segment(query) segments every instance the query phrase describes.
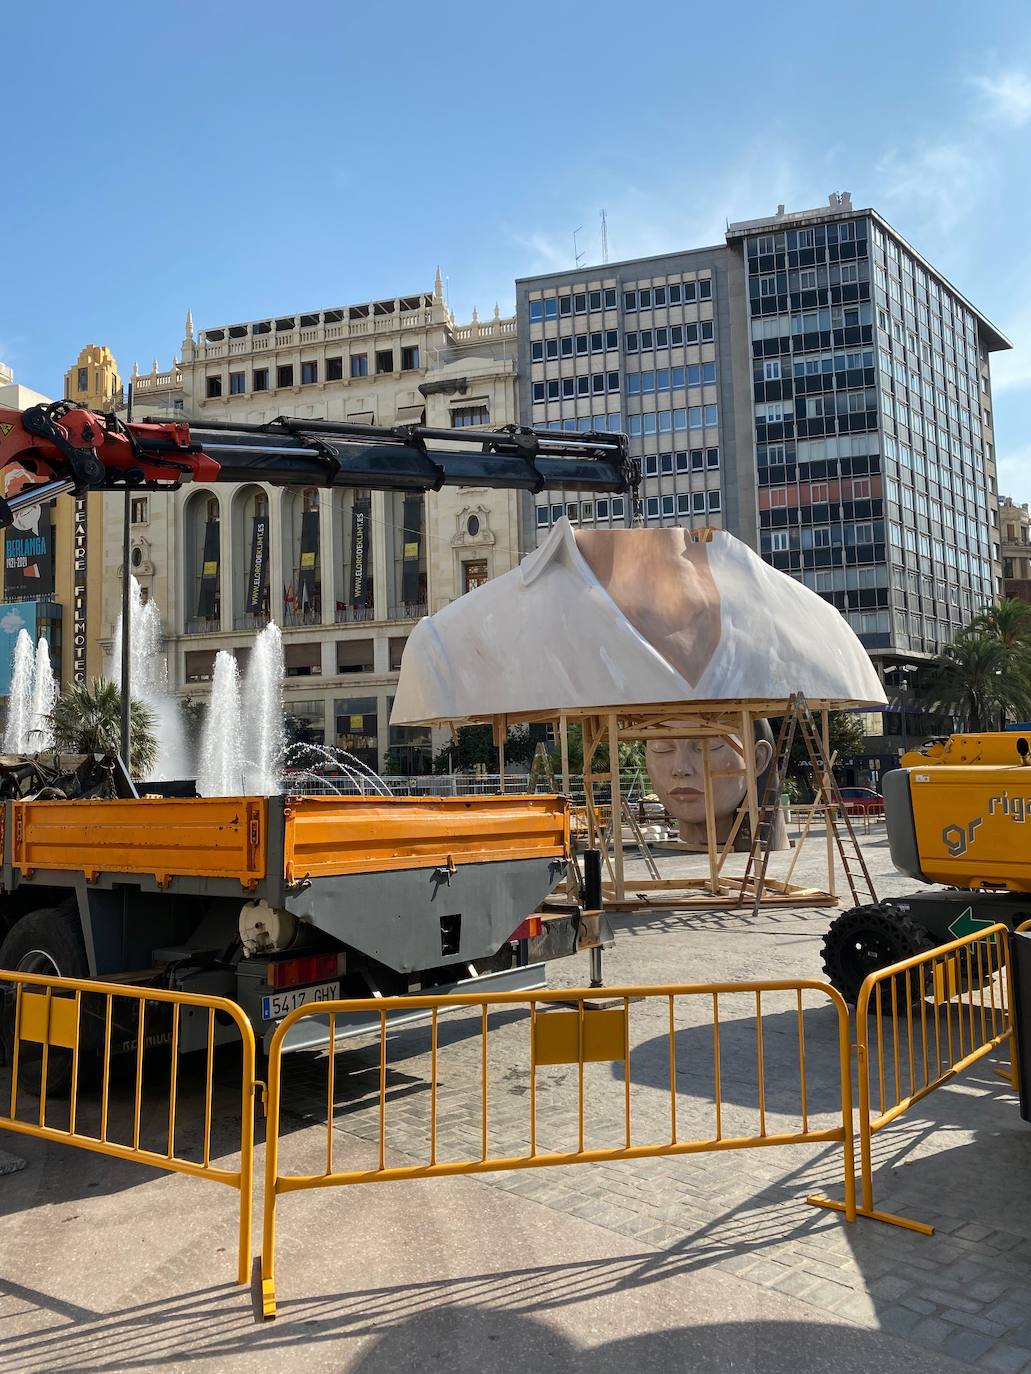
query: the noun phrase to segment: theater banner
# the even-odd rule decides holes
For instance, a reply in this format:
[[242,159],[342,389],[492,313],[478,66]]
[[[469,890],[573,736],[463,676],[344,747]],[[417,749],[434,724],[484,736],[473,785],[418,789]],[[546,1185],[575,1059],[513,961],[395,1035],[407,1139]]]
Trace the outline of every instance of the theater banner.
[[4,596],[11,600],[52,595],[54,591],[53,533],[51,507],[45,506],[19,513],[14,524],[6,531],[4,545]]
[[220,540],[220,525],[218,519],[206,521],[197,612],[198,619],[214,619],[217,613],[219,580]]
[[403,506],[402,602],[408,605],[420,603],[420,557],[423,532],[422,527],[424,500],[422,494],[410,494],[405,496]]
[[313,605],[315,600],[319,549],[319,510],[311,510],[302,512],[300,551],[298,579],[298,597],[302,610]]
[[268,558],[269,521],[267,516],[256,516],[253,521],[248,580],[247,609],[250,614],[257,614],[265,610],[269,573]]
[[368,497],[354,500],[352,507],[351,534],[351,551],[348,588],[348,601],[353,608],[366,605],[368,578],[368,562],[371,552],[369,540],[370,528],[371,502]]

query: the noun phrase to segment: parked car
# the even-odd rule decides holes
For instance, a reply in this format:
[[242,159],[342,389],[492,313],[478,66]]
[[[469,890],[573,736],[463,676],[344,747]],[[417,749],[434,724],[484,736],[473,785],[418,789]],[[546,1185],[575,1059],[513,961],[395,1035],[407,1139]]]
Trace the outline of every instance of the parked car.
[[871,788],[865,787],[842,787],[840,790],[848,815],[875,815],[879,816],[884,814],[884,799],[882,795]]

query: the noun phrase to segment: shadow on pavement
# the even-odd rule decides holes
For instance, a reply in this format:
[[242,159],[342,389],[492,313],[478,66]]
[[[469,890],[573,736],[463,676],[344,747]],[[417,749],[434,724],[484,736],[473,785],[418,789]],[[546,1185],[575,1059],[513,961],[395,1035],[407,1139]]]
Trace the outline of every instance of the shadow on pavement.
[[[276,1322],[256,1326],[241,1289],[228,1285],[203,1289],[175,1301],[146,1303],[109,1316],[68,1307],[10,1285],[9,1290],[24,1301],[36,1301],[64,1319],[60,1325],[0,1342],[1,1374],[53,1374],[86,1368],[101,1374],[165,1367],[180,1369],[208,1360],[217,1368],[240,1353],[256,1368],[271,1368],[273,1357],[302,1359],[301,1369],[359,1370],[363,1374],[434,1367],[499,1374],[537,1368],[556,1374],[572,1371],[670,1368],[698,1374],[739,1369],[744,1374],[808,1374],[833,1368],[840,1374],[864,1371],[904,1358],[912,1374],[931,1374],[953,1365],[938,1355],[928,1358],[883,1333],[820,1321],[766,1320],[750,1311],[747,1320],[697,1323],[597,1340],[604,1322],[595,1308],[585,1320],[583,1343],[571,1338],[581,1304],[628,1295],[677,1273],[676,1257],[638,1254],[371,1288],[282,1302]],[[646,1307],[628,1308],[627,1324],[655,1320]],[[560,1325],[552,1319],[566,1309],[573,1312]]]

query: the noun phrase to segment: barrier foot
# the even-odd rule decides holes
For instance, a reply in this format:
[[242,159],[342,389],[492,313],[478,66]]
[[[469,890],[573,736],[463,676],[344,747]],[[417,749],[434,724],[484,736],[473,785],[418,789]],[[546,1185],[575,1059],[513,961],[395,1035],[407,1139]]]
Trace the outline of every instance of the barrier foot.
[[[923,1235],[932,1236],[936,1229],[931,1225],[875,1209],[866,1209],[857,1205],[856,1216],[863,1217],[916,1232]],[[827,1209],[845,1213],[846,1208],[844,1203],[817,1195],[810,1195],[805,1199],[808,1204]]]
[[262,1307],[262,1320],[270,1320],[276,1317],[276,1302],[274,1284],[274,1278],[262,1279],[261,1289]]

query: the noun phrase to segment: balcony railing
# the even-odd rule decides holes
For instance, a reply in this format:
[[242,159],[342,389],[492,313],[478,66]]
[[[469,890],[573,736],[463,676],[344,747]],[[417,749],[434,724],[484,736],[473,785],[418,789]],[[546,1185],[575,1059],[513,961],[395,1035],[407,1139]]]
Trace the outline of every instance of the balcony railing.
[[212,617],[195,617],[187,619],[185,634],[204,634],[217,633],[222,629],[220,616]]
[[375,611],[373,606],[353,606],[340,602],[336,602],[335,619],[336,623],[347,623],[370,622],[375,619]]
[[411,619],[419,619],[426,615],[428,609],[424,603],[402,603],[399,605],[390,607],[388,618],[392,620]]
[[254,629],[259,630],[264,628],[269,624],[270,614],[266,611],[237,613],[234,617],[234,628],[238,630]]

